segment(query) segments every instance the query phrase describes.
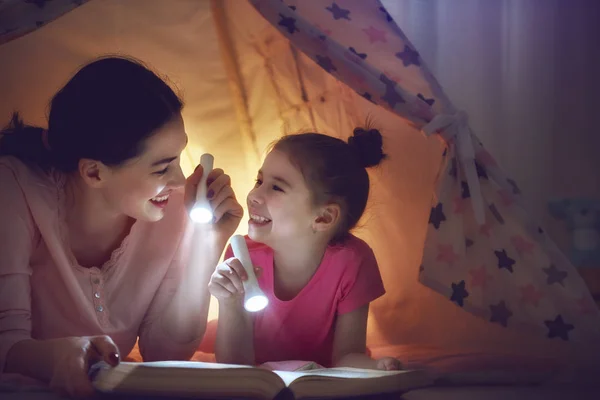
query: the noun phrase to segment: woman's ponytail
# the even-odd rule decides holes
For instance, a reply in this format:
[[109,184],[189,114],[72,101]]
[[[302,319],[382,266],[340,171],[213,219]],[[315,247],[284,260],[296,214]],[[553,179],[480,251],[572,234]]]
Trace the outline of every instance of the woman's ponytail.
[[29,126],[25,125],[17,112],[14,112],[9,123],[0,133],[0,156],[13,156],[30,165],[36,165],[46,170],[50,167],[51,163],[50,157],[51,155],[47,138],[47,131],[40,127]]

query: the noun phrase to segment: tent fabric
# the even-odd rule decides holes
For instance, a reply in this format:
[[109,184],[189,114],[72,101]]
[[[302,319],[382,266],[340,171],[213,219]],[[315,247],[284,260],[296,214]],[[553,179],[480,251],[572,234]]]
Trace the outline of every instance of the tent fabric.
[[[462,308],[493,323],[530,330],[546,338],[592,342],[600,335],[600,312],[595,306],[588,289],[576,270],[545,233],[528,219],[519,202],[520,190],[513,180],[505,176],[491,155],[470,131],[466,113],[456,111],[424,64],[418,53],[378,0],[310,1],[251,0],[258,11],[318,65],[367,99],[406,119],[428,134],[439,133],[445,140],[444,159],[449,161],[441,174],[438,193],[434,198],[429,219],[429,227],[419,277],[422,283],[448,298]],[[435,104],[443,104],[435,111]]]
[[[258,166],[241,139],[242,126],[231,86],[243,94],[255,146],[261,151],[282,134],[314,130],[344,139],[368,118],[382,131],[389,159],[371,173],[372,193],[366,215],[355,233],[373,246],[388,293],[373,303],[369,314],[368,343],[374,355],[402,355],[407,347],[426,346],[432,359],[443,353],[453,360],[459,354],[514,353],[559,356],[569,354],[577,340],[588,338],[597,328],[598,312],[583,314],[571,297],[590,300],[587,289],[579,287],[578,274],[543,235],[534,234],[538,227],[522,218],[514,183],[507,179],[475,137],[467,129],[465,115],[454,109],[425,67],[417,52],[377,1],[219,1],[105,0],[90,1],[35,31],[0,45],[0,68],[0,80],[3,91],[0,118],[6,121],[14,109],[22,111],[27,122],[44,126],[47,101],[79,66],[100,55],[117,52],[135,56],[168,77],[181,90],[186,104],[183,113],[190,142],[182,157],[182,169],[190,174],[203,151],[214,153],[216,165],[228,171],[241,202],[252,186]],[[468,196],[454,212],[455,199],[476,192],[467,180],[465,166],[471,163],[481,175],[477,178],[486,216],[483,226],[477,222]],[[537,307],[521,307],[519,285],[526,285],[528,277],[545,292]],[[558,315],[577,328],[568,332],[569,343],[557,336],[549,340],[545,321]],[[557,269],[568,272],[570,279],[548,285],[543,257],[553,258]],[[491,322],[490,306],[501,302],[513,313],[506,325]],[[495,248],[504,249],[515,262],[512,272],[481,260],[495,262]],[[535,258],[528,245],[520,257],[510,239],[518,234],[536,246]],[[451,287],[464,280],[468,294],[460,308],[452,297]],[[477,163],[461,157],[459,141],[469,137]],[[452,266],[438,259],[441,244],[451,244],[455,256]],[[234,79],[223,61],[223,52],[233,52],[239,79]],[[485,279],[485,292],[472,282],[480,262],[485,265]],[[325,56],[338,69],[327,74],[316,55]],[[293,35],[282,24],[280,15],[297,19]],[[333,17],[334,3],[342,10],[350,10],[349,19]],[[436,230],[435,216],[440,207],[445,217]],[[224,24],[214,14],[219,6],[226,16]],[[217,319],[216,302],[212,302],[209,319]],[[490,206],[492,202],[505,223],[500,224]],[[222,47],[224,31],[233,48]],[[579,355],[590,356],[589,347],[582,346]],[[395,54],[412,55],[408,64]],[[518,320],[528,329],[506,329],[519,326]],[[400,96],[406,101],[389,104]],[[383,35],[387,41],[370,40]],[[246,233],[242,223],[237,233]]]
[[16,39],[39,28],[90,0],[0,0],[0,44]]

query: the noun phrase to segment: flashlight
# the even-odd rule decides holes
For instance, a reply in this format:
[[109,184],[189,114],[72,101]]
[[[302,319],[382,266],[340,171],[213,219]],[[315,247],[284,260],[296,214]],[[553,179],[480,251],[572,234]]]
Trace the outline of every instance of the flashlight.
[[255,275],[253,266],[246,243],[245,238],[241,235],[233,235],[230,241],[235,257],[239,259],[247,273],[248,279],[243,282],[245,294],[244,301],[244,308],[250,312],[256,312],[265,308],[268,304],[268,299],[259,287],[258,282]]
[[193,221],[197,223],[209,223],[213,218],[213,212],[207,197],[207,177],[213,168],[214,158],[210,153],[206,153],[201,156],[200,163],[203,168],[203,173],[197,188],[196,197],[196,201],[190,213],[190,216]]

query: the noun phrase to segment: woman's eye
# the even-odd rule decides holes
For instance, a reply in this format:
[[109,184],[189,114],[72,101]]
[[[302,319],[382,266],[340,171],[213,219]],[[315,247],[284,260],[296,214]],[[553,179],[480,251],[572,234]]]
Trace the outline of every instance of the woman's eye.
[[163,175],[168,171],[169,167],[166,167],[165,169],[158,171],[154,172],[155,175]]
[[278,191],[284,192],[283,191],[283,189],[282,189],[276,185],[273,185],[273,190]]

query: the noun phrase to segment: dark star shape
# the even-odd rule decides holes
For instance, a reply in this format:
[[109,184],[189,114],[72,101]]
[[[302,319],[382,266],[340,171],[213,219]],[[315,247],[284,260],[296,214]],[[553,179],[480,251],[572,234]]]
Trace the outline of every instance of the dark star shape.
[[330,58],[325,56],[317,55],[316,56],[316,57],[318,61],[317,63],[326,71],[330,73],[333,71],[337,71],[337,69],[333,64]]
[[32,4],[36,5],[40,9],[45,7],[46,3],[50,2],[52,0],[25,0],[25,3]]
[[574,329],[574,325],[570,324],[564,322],[561,315],[557,315],[556,320],[545,320],[544,322],[547,327],[548,331],[548,338],[559,337],[565,341],[569,340],[568,336],[568,332]]
[[331,7],[326,7],[327,10],[331,12],[333,17],[335,20],[344,19],[345,19],[349,21],[351,20],[350,16],[349,18],[350,10],[341,8],[334,2],[333,2]]
[[281,19],[278,24],[279,25],[287,29],[287,31],[291,34],[292,34],[297,31],[299,31],[295,24],[296,23],[296,19],[291,17],[287,17],[282,14],[279,14],[279,15]]
[[423,94],[420,93],[416,96],[419,98],[429,105],[432,106],[434,104],[435,100],[436,99],[426,99]]
[[456,158],[452,158],[451,163],[451,167],[449,173],[449,175],[455,178],[457,178],[457,162]]
[[479,178],[489,179],[487,173],[485,169],[479,162],[475,161],[474,161],[476,169],[477,174]]
[[436,206],[431,208],[430,216],[429,219],[429,223],[434,224],[432,225],[436,228],[434,229],[439,229],[441,222],[446,221],[446,218],[443,212],[443,205],[440,201]]
[[508,270],[512,273],[513,273],[513,265],[515,264],[515,260],[509,257],[508,257],[507,253],[505,249],[500,250],[502,251],[494,251],[495,254],[498,260],[498,265],[499,269],[505,268]]
[[401,95],[396,91],[396,82],[389,79],[383,74],[380,76],[380,80],[386,85],[386,90],[385,94],[381,98],[393,109],[397,103],[405,103],[405,101]]
[[564,285],[563,281],[567,276],[568,275],[566,271],[558,270],[555,265],[551,264],[549,268],[543,268],[543,270],[547,275],[547,284],[550,285],[555,283],[559,283],[560,285],[564,287]]
[[521,194],[521,191],[514,180],[510,179],[507,179],[507,183],[509,183],[510,184],[512,188],[513,194],[517,194],[517,195]]
[[355,47],[349,47],[350,52],[351,52],[363,60],[367,58],[367,54],[365,53],[359,53],[353,48]]
[[470,197],[470,193],[468,183],[465,181],[461,181],[461,191],[462,189],[461,196],[464,200],[465,199]]
[[403,65],[406,67],[412,64],[416,66],[420,66],[419,54],[418,52],[413,50],[407,45],[405,45],[403,51],[401,52],[396,53],[395,56],[403,61]]
[[366,92],[361,95],[361,96],[373,103],[376,104],[373,100],[371,94],[367,92]]
[[492,322],[496,322],[505,327],[507,327],[508,320],[513,314],[506,306],[505,301],[501,301],[496,305],[490,305],[491,316],[490,321]]
[[469,293],[466,291],[465,286],[465,281],[463,280],[458,283],[459,284],[453,283],[451,284],[452,292],[452,296],[451,294],[450,300],[456,302],[459,306],[463,307],[464,303],[464,299],[469,296]]
[[387,11],[384,7],[379,7],[379,10],[383,12],[385,14],[386,20],[387,22],[391,22],[393,20],[389,13]]
[[492,214],[495,218],[500,224],[504,224],[504,220],[503,218],[497,209],[495,205],[496,204],[491,204],[490,203],[489,208]]

